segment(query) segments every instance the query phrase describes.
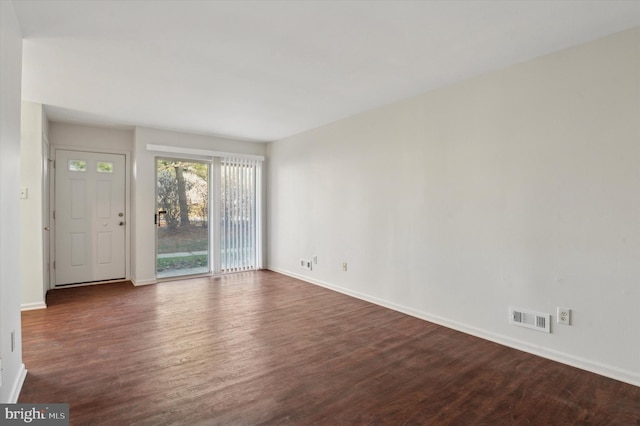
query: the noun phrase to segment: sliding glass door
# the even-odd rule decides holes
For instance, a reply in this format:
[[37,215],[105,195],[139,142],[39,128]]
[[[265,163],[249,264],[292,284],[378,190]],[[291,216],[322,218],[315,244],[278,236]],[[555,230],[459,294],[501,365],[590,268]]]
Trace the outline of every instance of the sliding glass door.
[[209,181],[210,167],[207,162],[189,161],[174,159],[161,158],[156,160],[156,168],[157,184],[156,195],[157,257],[156,261],[158,278],[207,273],[210,271],[209,190]]
[[157,278],[212,273],[217,274],[262,269],[261,214],[261,159],[213,157],[199,161],[167,158],[157,158],[156,163],[157,187],[156,194],[157,258]]

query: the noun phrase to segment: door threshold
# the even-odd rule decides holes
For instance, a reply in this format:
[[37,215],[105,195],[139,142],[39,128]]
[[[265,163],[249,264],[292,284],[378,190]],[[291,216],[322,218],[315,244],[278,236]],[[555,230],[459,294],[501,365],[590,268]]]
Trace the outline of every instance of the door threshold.
[[66,288],[86,286],[95,285],[106,284],[126,282],[132,282],[125,278],[118,278],[116,279],[100,281],[94,281],[78,283],[74,283],[54,285],[53,289],[61,289]]

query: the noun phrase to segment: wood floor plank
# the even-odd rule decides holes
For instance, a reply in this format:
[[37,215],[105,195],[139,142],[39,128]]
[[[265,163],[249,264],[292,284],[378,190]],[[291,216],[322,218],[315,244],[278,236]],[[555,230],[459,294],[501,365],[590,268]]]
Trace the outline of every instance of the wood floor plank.
[[71,425],[116,425],[385,424],[511,425],[516,424],[599,424],[640,425],[640,388],[489,342],[272,272],[263,271],[180,281],[142,287],[122,283],[49,291],[48,309],[23,312],[23,358],[29,372],[18,402],[70,403]]

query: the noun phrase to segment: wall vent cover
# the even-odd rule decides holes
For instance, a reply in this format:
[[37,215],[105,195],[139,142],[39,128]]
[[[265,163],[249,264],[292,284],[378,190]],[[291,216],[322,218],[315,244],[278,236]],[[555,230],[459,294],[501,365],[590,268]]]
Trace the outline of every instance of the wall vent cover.
[[550,333],[550,314],[546,314],[514,307],[509,307],[509,322],[510,324],[524,327],[548,333]]

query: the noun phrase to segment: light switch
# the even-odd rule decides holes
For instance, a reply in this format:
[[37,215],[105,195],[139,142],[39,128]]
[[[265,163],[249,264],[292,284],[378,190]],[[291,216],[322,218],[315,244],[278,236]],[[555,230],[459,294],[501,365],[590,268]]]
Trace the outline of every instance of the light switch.
[[23,199],[27,199],[28,197],[28,188],[26,187],[21,187],[20,190],[20,198]]

